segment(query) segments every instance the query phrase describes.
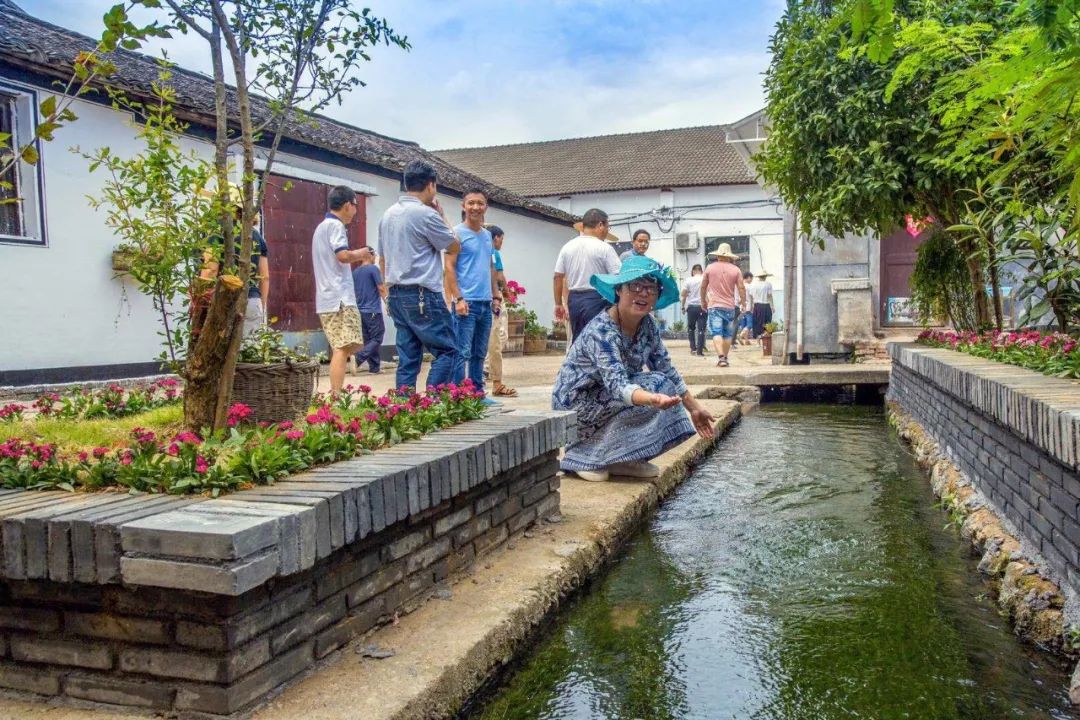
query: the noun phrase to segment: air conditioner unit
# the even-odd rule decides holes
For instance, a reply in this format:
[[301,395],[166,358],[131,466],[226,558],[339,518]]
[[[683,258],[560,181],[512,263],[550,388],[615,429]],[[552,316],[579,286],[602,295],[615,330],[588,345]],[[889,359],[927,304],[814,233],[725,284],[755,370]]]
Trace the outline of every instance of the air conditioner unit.
[[688,232],[684,233],[675,233],[675,249],[679,251],[696,251],[699,247],[699,234],[696,232]]

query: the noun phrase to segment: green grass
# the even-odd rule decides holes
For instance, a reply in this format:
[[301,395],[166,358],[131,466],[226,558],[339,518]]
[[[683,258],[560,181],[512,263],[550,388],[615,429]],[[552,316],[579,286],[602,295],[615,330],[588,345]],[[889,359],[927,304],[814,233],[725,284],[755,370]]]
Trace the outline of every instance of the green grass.
[[26,440],[56,444],[61,451],[89,450],[95,447],[112,447],[129,444],[131,430],[140,427],[152,430],[160,435],[170,436],[183,430],[183,404],[177,403],[127,417],[86,420],[58,419],[42,417],[11,423],[0,423],[0,442],[16,437]]

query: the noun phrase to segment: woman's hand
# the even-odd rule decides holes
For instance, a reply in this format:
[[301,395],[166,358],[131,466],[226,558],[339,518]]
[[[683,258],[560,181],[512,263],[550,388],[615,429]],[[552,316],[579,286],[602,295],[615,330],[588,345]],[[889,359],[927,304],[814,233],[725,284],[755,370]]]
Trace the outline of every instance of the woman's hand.
[[692,403],[684,403],[689,414],[693,425],[700,436],[707,439],[711,439],[714,435],[713,425],[715,421],[714,416],[707,410],[694,400]]
[[648,404],[652,407],[662,410],[673,407],[680,403],[680,398],[676,396],[670,396],[658,393],[653,393]]

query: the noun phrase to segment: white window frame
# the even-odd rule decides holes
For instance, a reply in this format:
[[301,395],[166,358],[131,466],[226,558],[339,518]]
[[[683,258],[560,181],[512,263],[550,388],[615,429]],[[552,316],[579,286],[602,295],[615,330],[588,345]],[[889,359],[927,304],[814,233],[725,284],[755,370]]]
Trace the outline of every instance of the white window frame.
[[[33,142],[40,156],[35,165],[20,161],[15,164],[15,171],[18,175],[18,188],[22,201],[15,204],[19,209],[22,232],[20,236],[0,234],[0,244],[10,244],[46,247],[47,243],[44,203],[44,175],[42,165],[44,160],[40,141]],[[0,94],[14,99],[14,132],[10,142],[15,151],[33,137],[36,130],[39,93],[35,88],[0,77]]]

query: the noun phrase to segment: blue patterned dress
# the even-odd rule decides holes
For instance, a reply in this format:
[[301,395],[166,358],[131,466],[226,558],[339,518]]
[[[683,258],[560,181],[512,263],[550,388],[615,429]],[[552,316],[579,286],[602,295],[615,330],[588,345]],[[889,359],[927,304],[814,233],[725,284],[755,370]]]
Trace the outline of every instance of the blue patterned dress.
[[635,389],[678,396],[687,391],[680,374],[674,369],[652,316],[645,316],[633,340],[624,336],[606,311],[592,319],[572,346],[557,376],[553,391],[553,408],[557,410],[573,410],[577,412],[577,440],[566,447],[561,466],[566,471],[598,470],[616,463],[649,460],[693,435],[695,431],[687,413],[680,404],[665,410],[632,405],[629,399]]

